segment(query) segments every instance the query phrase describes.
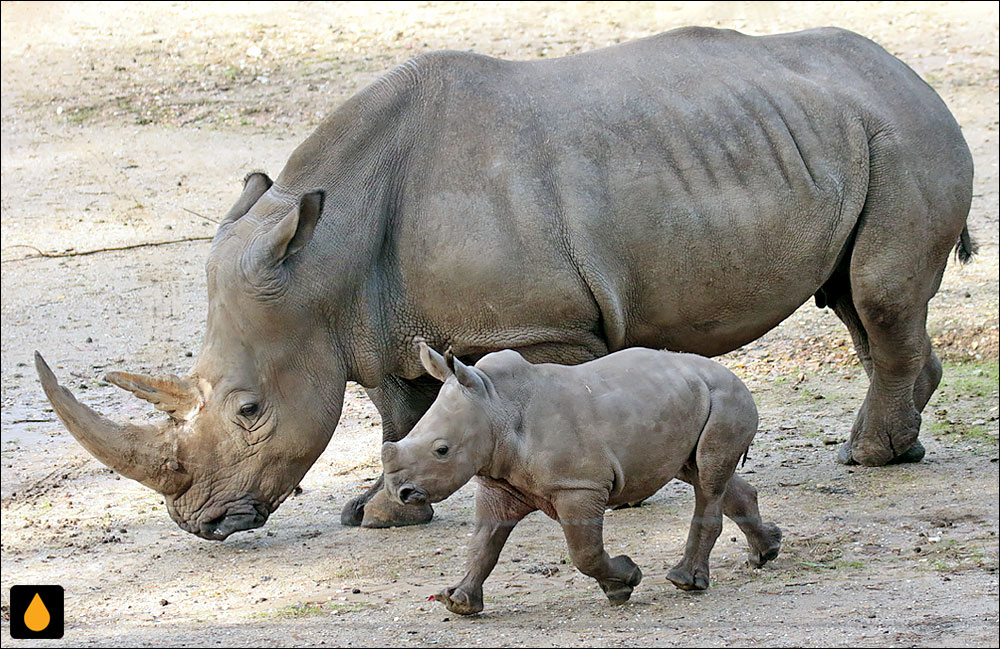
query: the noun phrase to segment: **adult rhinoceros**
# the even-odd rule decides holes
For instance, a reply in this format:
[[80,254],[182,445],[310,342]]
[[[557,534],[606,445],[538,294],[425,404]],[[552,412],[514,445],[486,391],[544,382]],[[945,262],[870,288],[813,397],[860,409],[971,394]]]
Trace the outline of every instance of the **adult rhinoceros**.
[[[336,109],[294,153],[275,182],[256,172],[218,229],[207,262],[208,312],[204,345],[188,378],[112,374],[108,378],[171,416],[160,428],[113,424],[74,400],[39,359],[40,376],[55,410],[72,433],[104,463],[164,494],[171,516],[183,529],[213,540],[263,524],[319,456],[337,425],[347,380],[363,384],[382,415],[385,441],[403,437],[434,399],[439,383],[424,377],[414,342],[421,340],[471,361],[488,352],[512,347],[532,362],[579,363],[632,345],[717,355],[737,348],[768,332],[812,296],[844,320],[871,383],[841,458],[869,465],[920,460],[919,415],[942,375],[925,330],[927,309],[954,246],[964,261],[974,252],[965,224],[972,194],[972,160],[959,128],[939,96],[907,66],[864,37],[834,28],[756,38],[716,29],[687,28],[555,61],[511,62],[464,52],[434,52],[406,62]],[[379,486],[345,507],[344,523],[374,525],[428,520],[430,507],[392,510]]]

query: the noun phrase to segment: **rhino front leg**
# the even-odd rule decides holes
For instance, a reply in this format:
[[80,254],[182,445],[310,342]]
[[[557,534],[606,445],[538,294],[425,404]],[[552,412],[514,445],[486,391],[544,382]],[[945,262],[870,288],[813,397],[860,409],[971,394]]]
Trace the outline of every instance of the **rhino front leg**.
[[604,509],[607,503],[607,495],[580,490],[559,493],[554,504],[557,516],[563,530],[574,565],[583,573],[596,579],[611,603],[615,605],[622,604],[629,600],[633,590],[641,581],[642,572],[627,555],[620,555],[613,558],[604,550],[603,535]]
[[470,545],[467,574],[456,586],[444,589],[433,597],[441,602],[452,612],[463,615],[470,615],[483,611],[483,583],[495,566],[501,551],[514,526],[528,514],[537,509],[509,490],[498,487],[487,481],[479,481],[477,489],[476,512],[476,528]]
[[[389,375],[380,386],[366,391],[379,412],[382,422],[383,442],[398,441],[405,437],[434,401],[441,384],[436,381],[419,379],[411,381]],[[391,500],[383,489],[383,480],[380,475],[379,480],[365,493],[349,501],[341,512],[342,525],[376,528],[418,524],[429,522],[434,514],[430,504],[412,505],[400,505]]]

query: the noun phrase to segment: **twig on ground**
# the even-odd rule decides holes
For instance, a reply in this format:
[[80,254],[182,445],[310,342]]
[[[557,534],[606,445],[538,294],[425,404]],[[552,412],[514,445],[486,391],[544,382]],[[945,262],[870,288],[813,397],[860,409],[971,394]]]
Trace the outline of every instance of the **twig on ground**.
[[146,242],[121,246],[105,247],[84,251],[48,252],[27,244],[16,244],[7,248],[15,248],[19,247],[32,249],[36,253],[13,259],[4,260],[0,263],[5,263],[42,258],[62,258],[92,255],[103,252],[130,250],[145,247],[154,247],[182,243],[209,240],[213,239],[213,235],[204,235],[202,236],[186,237],[172,240],[153,242]]
[[185,207],[182,207],[183,210],[193,215],[205,220],[218,224],[220,223],[219,221],[210,217],[205,216],[193,210],[189,209]]

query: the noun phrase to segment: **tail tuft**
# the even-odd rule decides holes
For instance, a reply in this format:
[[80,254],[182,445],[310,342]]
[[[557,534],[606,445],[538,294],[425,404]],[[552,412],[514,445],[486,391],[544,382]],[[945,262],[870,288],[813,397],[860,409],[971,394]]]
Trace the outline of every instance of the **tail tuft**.
[[978,244],[972,239],[966,225],[961,232],[959,240],[956,244],[955,249],[956,256],[962,264],[966,264],[970,262],[972,258],[978,251]]

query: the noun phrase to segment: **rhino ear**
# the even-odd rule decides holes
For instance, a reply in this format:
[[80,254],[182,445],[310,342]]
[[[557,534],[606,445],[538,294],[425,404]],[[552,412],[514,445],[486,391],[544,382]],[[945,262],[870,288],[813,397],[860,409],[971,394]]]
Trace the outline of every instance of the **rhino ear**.
[[251,172],[244,180],[244,187],[243,192],[221,222],[220,226],[229,224],[243,217],[270,188],[274,183],[264,172]]
[[324,200],[324,191],[318,190],[302,196],[298,206],[261,237],[255,246],[260,253],[259,262],[277,265],[282,263],[303,248],[311,239],[321,214]]
[[419,349],[420,359],[423,366],[431,376],[443,382],[447,379],[451,372],[445,359],[437,352],[428,346],[424,341],[419,342]]
[[464,387],[476,394],[483,397],[488,396],[488,390],[481,371],[473,367],[470,367],[464,364],[456,357],[452,357],[451,362],[452,368],[459,383]]

